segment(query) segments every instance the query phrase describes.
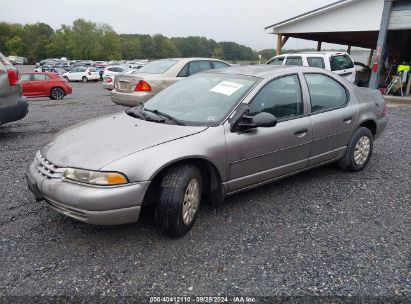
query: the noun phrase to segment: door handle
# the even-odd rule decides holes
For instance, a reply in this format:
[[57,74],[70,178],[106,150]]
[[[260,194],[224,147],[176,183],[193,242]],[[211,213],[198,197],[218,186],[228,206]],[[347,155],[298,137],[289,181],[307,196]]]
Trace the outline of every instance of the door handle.
[[351,117],[347,117],[343,119],[343,123],[344,122],[348,124],[351,123],[352,119],[352,115]]
[[305,136],[306,132],[307,134],[308,129],[306,128],[304,129],[302,129],[295,132],[294,135],[298,136],[296,137],[301,137]]

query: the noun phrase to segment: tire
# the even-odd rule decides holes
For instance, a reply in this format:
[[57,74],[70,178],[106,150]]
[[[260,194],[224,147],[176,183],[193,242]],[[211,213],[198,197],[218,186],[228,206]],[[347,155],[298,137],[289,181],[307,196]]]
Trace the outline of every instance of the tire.
[[159,190],[159,194],[155,212],[155,219],[156,225],[161,232],[171,237],[182,237],[192,228],[197,216],[201,200],[202,181],[199,169],[192,165],[186,164],[173,167],[168,170],[162,180]]
[[64,98],[65,94],[64,90],[63,89],[59,87],[56,87],[51,90],[49,98],[53,100],[60,100]]
[[338,164],[343,170],[355,172],[364,169],[368,162],[371,157],[373,149],[373,134],[368,128],[364,127],[360,127],[352,136],[348,144],[346,152],[344,156],[338,163]]
[[85,76],[82,77],[82,82],[85,83],[89,82],[88,81],[88,78]]

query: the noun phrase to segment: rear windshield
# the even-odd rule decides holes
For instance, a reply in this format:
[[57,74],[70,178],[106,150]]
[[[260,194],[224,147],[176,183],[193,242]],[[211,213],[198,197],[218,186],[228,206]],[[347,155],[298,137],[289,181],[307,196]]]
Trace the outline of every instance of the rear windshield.
[[154,61],[146,65],[140,69],[139,68],[139,72],[143,73],[154,74],[163,74],[178,62],[178,60],[157,60],[159,61]]
[[4,56],[0,53],[0,62],[1,62],[5,65],[12,65],[12,63]]
[[338,56],[334,56],[330,57],[330,59],[331,71],[335,71],[347,69],[354,68],[354,65],[351,59],[348,55],[336,55]]

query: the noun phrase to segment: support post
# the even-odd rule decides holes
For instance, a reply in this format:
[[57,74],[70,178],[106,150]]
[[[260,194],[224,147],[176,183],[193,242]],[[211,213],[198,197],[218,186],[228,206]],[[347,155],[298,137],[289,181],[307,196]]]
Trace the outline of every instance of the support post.
[[348,45],[347,49],[347,53],[350,54],[351,54],[351,45]]
[[379,84],[380,79],[380,75],[383,63],[383,55],[385,51],[386,37],[387,35],[389,22],[392,9],[392,5],[395,0],[385,0],[384,3],[383,13],[381,21],[379,34],[378,38],[376,51],[377,51],[375,62],[374,62],[370,81],[369,86],[371,88],[377,89]]
[[367,65],[370,66],[371,64],[374,51],[374,49],[371,49],[370,54],[369,56]]
[[282,44],[281,46],[282,42],[282,34],[277,34],[277,44],[276,55],[280,55],[281,54]]
[[322,47],[322,41],[318,41],[317,46],[317,51],[320,52]]

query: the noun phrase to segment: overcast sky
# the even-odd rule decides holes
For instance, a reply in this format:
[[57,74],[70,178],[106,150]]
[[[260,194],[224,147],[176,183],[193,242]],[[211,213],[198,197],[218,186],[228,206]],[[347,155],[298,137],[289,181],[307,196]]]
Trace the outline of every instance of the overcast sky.
[[[153,34],[160,33],[168,37],[203,36],[219,41],[234,41],[251,47],[257,50],[268,48],[275,48],[275,37],[264,32],[264,27],[336,1],[335,0],[177,0],[67,0],[0,0],[0,21],[23,23],[45,22],[56,30],[63,24],[71,25],[75,19],[82,18],[96,22],[104,22],[112,26],[117,33],[130,33]],[[290,39],[284,47],[289,48],[315,47],[316,43],[298,39]]]

